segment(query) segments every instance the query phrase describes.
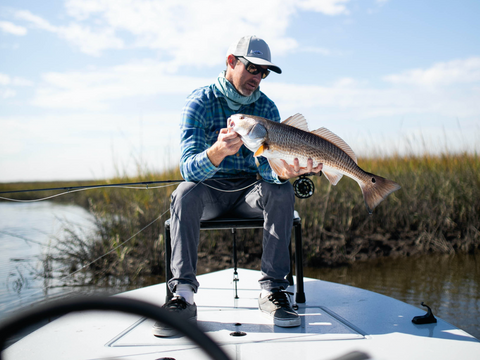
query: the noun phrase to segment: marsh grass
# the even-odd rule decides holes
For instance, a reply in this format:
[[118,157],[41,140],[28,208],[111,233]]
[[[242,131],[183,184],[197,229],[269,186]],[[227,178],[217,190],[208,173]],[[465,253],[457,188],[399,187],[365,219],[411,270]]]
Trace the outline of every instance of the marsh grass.
[[[87,198],[81,201],[88,203],[88,210],[94,217],[95,230],[93,235],[86,236],[67,227],[65,236],[63,240],[58,241],[57,249],[62,256],[61,262],[68,267],[66,273],[73,273],[84,267],[88,270],[89,277],[83,279],[94,283],[98,282],[123,283],[141,283],[151,277],[157,278],[164,273],[163,262],[163,223],[169,216],[168,210],[170,201],[170,196],[175,188],[174,185],[150,185],[148,190],[144,187],[128,188],[105,188],[84,192],[80,196]],[[175,179],[181,179],[179,172],[171,171],[160,175],[146,172],[141,176],[134,178],[123,177],[110,179],[110,183],[142,182]]]
[[[296,207],[302,215],[304,223],[305,253],[311,265],[337,264],[386,255],[411,255],[415,253],[442,253],[469,252],[479,247],[480,243],[479,231],[480,227],[480,161],[478,156],[464,153],[453,155],[396,156],[385,158],[360,159],[359,164],[364,170],[392,179],[402,186],[400,190],[392,194],[374,210],[372,215],[367,215],[359,186],[349,179],[343,180],[335,187],[330,186],[324,178],[316,179],[317,187],[317,201],[298,201]],[[335,252],[337,256],[327,256]]]
[[[336,186],[331,186],[324,177],[313,177],[316,187],[315,194],[309,199],[297,199],[296,207],[302,218],[305,265],[314,267],[333,266],[386,256],[408,256],[417,254],[471,252],[480,247],[480,160],[476,154],[455,154],[359,158],[359,165],[365,170],[395,181],[403,187],[392,194],[368,216],[360,189],[355,181],[346,177]],[[87,208],[94,218],[95,230],[93,234],[82,233],[65,226],[65,238],[58,242],[57,249],[60,255],[56,260],[63,263],[66,275],[86,268],[70,278],[69,282],[103,282],[144,285],[164,280],[164,246],[163,233],[164,223],[169,217],[170,196],[176,186],[157,189],[141,190],[108,188],[88,191],[70,195],[76,203]],[[229,231],[202,231],[199,252],[199,273],[231,267],[232,239]],[[259,269],[261,254],[261,230],[238,231],[238,246],[239,266]],[[180,173],[176,170],[159,174],[145,171],[137,178],[121,177],[110,179],[111,183],[180,179]]]

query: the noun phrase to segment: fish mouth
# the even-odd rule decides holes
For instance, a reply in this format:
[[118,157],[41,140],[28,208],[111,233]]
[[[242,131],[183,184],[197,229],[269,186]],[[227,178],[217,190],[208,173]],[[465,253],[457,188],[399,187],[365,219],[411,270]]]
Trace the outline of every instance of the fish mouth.
[[232,128],[232,130],[235,126],[235,122],[230,116],[227,120],[227,126],[228,128]]
[[[231,118],[233,117],[229,117],[227,120],[227,126],[228,128],[232,128],[232,130],[235,126],[235,122],[234,119]],[[242,117],[241,115],[240,120],[244,119],[243,115]]]

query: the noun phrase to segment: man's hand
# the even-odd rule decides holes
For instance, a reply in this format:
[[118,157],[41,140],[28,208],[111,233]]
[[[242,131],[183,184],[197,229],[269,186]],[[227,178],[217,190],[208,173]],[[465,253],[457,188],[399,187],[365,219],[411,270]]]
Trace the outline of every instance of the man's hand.
[[319,164],[315,167],[313,167],[313,161],[310,157],[307,162],[307,167],[305,168],[300,167],[298,158],[294,158],[294,165],[289,165],[286,161],[282,160],[285,167],[284,174],[279,178],[282,180],[287,180],[291,178],[297,177],[309,173],[317,173],[321,171],[323,167],[323,164]]
[[236,154],[240,148],[243,144],[243,142],[237,133],[230,128],[221,129],[216,142],[207,150],[207,155],[210,160],[214,166],[218,167],[225,157],[227,156]]

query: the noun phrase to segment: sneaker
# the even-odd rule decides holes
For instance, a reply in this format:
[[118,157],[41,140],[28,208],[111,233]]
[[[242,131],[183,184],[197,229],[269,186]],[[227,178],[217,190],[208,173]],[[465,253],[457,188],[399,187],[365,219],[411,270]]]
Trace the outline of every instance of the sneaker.
[[[197,318],[197,307],[195,303],[193,305],[188,303],[182,296],[175,296],[166,303],[161,307],[172,313],[178,314],[179,318],[185,319],[189,321],[196,322]],[[152,331],[155,336],[162,337],[168,337],[173,336],[177,334],[176,330],[162,323],[157,321],[152,327]]]
[[264,297],[259,296],[259,308],[262,312],[270,317],[274,319],[274,325],[281,327],[295,327],[301,325],[301,319],[299,315],[293,310],[288,299],[287,294],[293,295],[294,294],[285,291],[277,290],[273,290],[272,293]]

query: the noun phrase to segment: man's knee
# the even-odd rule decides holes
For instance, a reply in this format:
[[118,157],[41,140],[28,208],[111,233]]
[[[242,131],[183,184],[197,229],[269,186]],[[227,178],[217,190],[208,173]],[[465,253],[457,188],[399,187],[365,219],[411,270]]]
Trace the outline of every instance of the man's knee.
[[267,197],[271,197],[276,199],[280,199],[284,201],[294,201],[294,193],[292,185],[288,182],[283,184],[273,184],[265,182],[262,185],[262,195]]
[[270,212],[275,209],[285,211],[289,211],[293,212],[295,201],[295,197],[292,185],[290,183],[280,184],[271,184],[265,182],[262,186],[262,193],[263,203],[264,209],[269,209]]
[[171,199],[171,209],[179,208],[183,208],[185,205],[192,208],[195,204],[199,204],[199,205],[203,203],[205,188],[202,184],[191,182],[183,182],[178,185],[177,189],[173,193]]

